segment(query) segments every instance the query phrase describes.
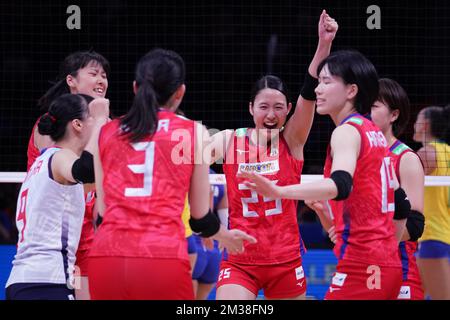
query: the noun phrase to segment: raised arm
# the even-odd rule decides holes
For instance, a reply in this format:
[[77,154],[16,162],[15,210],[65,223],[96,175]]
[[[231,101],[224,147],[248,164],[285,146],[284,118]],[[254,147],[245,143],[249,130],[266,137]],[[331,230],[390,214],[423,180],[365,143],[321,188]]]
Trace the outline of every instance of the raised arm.
[[[256,191],[263,196],[275,199],[278,198],[302,200],[326,200],[335,199],[338,195],[338,188],[334,180],[330,178],[326,178],[315,182],[309,183],[286,186],[277,186],[263,176],[252,173],[242,173],[237,176],[248,179],[249,180],[244,182],[249,188]],[[349,125],[342,125],[334,130],[331,140],[331,146],[333,161],[331,172],[340,171],[345,171],[353,177],[360,148],[361,139],[357,129]],[[348,188],[352,186],[344,186]]]
[[314,56],[308,68],[308,74],[305,78],[305,82],[303,86],[301,94],[299,95],[294,113],[285,126],[284,136],[291,150],[297,158],[302,158],[302,151],[305,144],[311,128],[314,116],[315,108],[315,96],[314,89],[317,84],[311,77],[317,79],[317,67],[330,53],[332,42],[338,29],[338,25],[335,20],[328,15],[324,9],[319,19],[318,30],[319,42]]

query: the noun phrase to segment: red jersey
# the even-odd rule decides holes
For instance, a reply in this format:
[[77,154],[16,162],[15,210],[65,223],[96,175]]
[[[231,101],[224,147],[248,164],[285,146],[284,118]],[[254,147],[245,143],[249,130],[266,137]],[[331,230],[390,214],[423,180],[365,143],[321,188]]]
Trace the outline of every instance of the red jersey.
[[[398,243],[395,237],[395,228],[392,220],[395,206],[394,201],[394,184],[392,180],[392,166],[389,159],[386,139],[380,130],[369,120],[358,114],[352,114],[340,123],[351,125],[357,129],[361,137],[361,145],[360,152],[353,177],[353,187],[349,197],[345,200],[337,202],[331,206],[333,210],[335,230],[337,235],[337,240],[334,250],[338,260],[350,260],[382,266],[401,266],[398,254]],[[329,146],[324,171],[324,177],[330,177],[331,173],[332,160]]]
[[237,228],[253,236],[259,241],[255,244],[245,244],[245,252],[242,254],[225,257],[228,261],[244,264],[255,264],[260,265],[282,263],[299,258],[304,248],[299,231],[297,219],[297,201],[293,200],[266,198],[249,189],[242,183],[243,179],[235,177],[238,172],[255,172],[263,175],[278,185],[282,186],[300,183],[303,161],[296,160],[291,153],[282,133],[277,143],[273,142],[270,148],[259,147],[252,144],[249,139],[252,129],[238,129],[233,135],[225,156],[223,168],[226,177],[229,206],[229,229]]
[[93,240],[94,236],[94,221],[93,214],[95,202],[95,190],[85,194],[85,210],[83,223],[78,250],[78,251],[82,251],[89,250]]
[[39,117],[33,127],[31,135],[29,141],[27,151],[27,171],[28,171],[36,159],[36,158],[40,156],[40,152],[38,148],[36,147],[34,143],[34,139],[35,131],[39,122],[40,118]]
[[110,256],[188,259],[187,243],[185,237],[185,228],[181,218],[194,167],[194,135],[195,123],[166,110],[160,110],[158,114],[158,126],[154,135],[136,143],[131,143],[120,127],[119,118],[102,127],[99,138],[99,153],[103,168],[103,182],[105,209],[103,221],[96,234],[89,256]]
[[[399,244],[399,252],[402,265],[403,275],[403,281],[414,282],[420,285],[421,284],[421,280],[419,271],[414,254],[415,254],[418,248],[418,241],[404,241]],[[415,153],[405,144],[398,140],[396,140],[393,145],[389,149],[390,153],[389,154],[393,164],[397,178],[400,182],[400,163],[401,159],[406,153],[411,152]]]

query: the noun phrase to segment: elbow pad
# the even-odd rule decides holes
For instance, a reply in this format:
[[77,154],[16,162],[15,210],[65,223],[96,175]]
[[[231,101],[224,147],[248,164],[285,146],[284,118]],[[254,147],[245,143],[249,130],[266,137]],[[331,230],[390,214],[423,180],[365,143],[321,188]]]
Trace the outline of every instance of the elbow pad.
[[189,224],[193,232],[202,237],[210,237],[214,235],[219,231],[220,227],[220,222],[216,214],[215,215],[210,209],[205,216],[200,219],[196,219],[191,217],[189,221]]
[[91,183],[95,182],[94,167],[93,155],[87,151],[83,151],[79,159],[74,162],[72,168],[72,175],[75,180],[79,183]]
[[402,188],[398,188],[394,193],[395,197],[395,206],[394,219],[396,220],[400,220],[407,219],[409,214],[411,210],[411,206],[409,201],[405,192]]
[[425,220],[424,215],[420,212],[415,210],[411,210],[406,223],[406,227],[408,232],[410,236],[410,241],[417,241],[422,235],[424,230]]
[[344,200],[348,198],[352,189],[353,179],[351,175],[346,171],[341,170],[337,170],[332,173],[330,177],[334,182],[335,183],[337,188],[338,194],[333,200]]

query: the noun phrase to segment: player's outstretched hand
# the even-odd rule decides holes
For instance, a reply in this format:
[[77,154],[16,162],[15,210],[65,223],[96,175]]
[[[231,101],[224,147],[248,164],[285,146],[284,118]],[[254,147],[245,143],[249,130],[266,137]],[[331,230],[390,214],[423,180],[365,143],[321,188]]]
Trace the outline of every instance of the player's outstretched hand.
[[226,249],[229,254],[239,254],[244,252],[244,242],[246,241],[253,244],[257,242],[256,238],[255,238],[240,230],[236,229],[227,230],[223,237],[219,240],[222,247]]
[[337,238],[337,236],[335,232],[335,227],[333,226],[328,230],[328,234],[331,241],[335,244],[336,244]]
[[308,207],[317,213],[323,212],[325,209],[325,205],[324,201],[310,200],[306,200],[305,203]]
[[244,184],[251,189],[264,196],[270,198],[274,199],[281,198],[281,192],[280,187],[275,184],[275,181],[272,181],[260,175],[253,173],[238,173],[236,177],[245,179]]

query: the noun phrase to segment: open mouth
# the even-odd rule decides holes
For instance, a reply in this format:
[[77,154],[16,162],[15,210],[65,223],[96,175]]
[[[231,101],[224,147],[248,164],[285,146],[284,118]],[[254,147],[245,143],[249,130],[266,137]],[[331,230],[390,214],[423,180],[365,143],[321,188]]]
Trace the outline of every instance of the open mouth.
[[268,124],[264,123],[264,127],[267,129],[275,129],[277,128],[277,124]]
[[93,91],[98,94],[101,95],[105,94],[104,93],[104,89],[102,88],[95,88]]

